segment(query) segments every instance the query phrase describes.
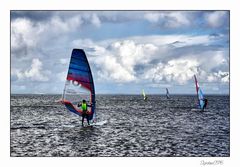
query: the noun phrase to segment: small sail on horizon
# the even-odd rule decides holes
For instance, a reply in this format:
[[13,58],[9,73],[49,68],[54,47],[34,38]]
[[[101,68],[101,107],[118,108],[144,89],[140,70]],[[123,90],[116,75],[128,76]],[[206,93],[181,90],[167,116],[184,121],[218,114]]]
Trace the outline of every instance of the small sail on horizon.
[[168,88],[166,88],[166,96],[168,100],[170,97],[170,96]]
[[144,89],[142,89],[142,94],[145,101],[147,100],[147,97],[145,93]]

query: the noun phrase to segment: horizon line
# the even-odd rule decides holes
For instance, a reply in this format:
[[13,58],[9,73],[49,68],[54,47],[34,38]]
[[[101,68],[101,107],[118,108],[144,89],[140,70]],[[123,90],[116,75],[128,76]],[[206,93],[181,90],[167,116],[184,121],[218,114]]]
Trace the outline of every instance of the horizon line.
[[[62,95],[62,93],[10,93],[10,95]],[[142,95],[141,93],[137,93],[139,94],[135,93],[130,94],[128,93],[98,93],[94,95]],[[194,93],[172,93],[174,94],[169,94],[172,95],[197,95]],[[207,94],[203,94],[206,95],[231,95],[228,93],[209,93]],[[146,95],[165,95],[167,94],[157,93],[151,93],[149,94]]]

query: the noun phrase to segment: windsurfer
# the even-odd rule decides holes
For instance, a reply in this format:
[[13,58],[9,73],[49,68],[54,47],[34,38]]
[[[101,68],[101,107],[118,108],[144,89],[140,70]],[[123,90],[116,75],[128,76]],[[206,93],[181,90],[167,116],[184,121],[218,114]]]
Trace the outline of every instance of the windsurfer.
[[142,95],[143,94],[144,101],[147,101],[148,98],[145,93],[143,89],[142,91]]
[[91,107],[91,105],[88,105],[86,102],[86,100],[82,100],[82,103],[77,105],[79,106],[77,107],[81,107],[82,111],[82,127],[84,124],[83,125],[84,122],[84,118],[88,119],[87,120],[88,125],[90,125],[89,120],[89,110],[88,112],[87,107]]
[[168,100],[170,97],[169,92],[167,87],[166,90],[166,96]]

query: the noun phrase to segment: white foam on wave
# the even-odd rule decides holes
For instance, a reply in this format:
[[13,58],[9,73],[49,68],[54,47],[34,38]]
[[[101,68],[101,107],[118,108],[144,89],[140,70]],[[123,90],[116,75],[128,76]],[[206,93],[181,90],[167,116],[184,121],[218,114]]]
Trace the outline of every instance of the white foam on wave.
[[91,124],[97,126],[101,126],[107,123],[107,120],[102,121]]

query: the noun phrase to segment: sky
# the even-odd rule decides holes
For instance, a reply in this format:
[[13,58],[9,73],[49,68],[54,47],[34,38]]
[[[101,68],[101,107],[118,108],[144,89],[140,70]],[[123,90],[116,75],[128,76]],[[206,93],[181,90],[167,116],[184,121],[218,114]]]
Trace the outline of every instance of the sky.
[[165,94],[166,88],[169,89],[170,94],[195,94],[194,74],[198,77],[199,84],[205,94],[229,94],[229,62],[230,57],[229,48],[229,11],[11,11],[11,93],[30,94],[61,94],[63,91],[69,64],[71,53],[73,48],[79,48],[85,51],[91,68],[95,86],[96,94],[140,94],[143,88],[146,94]]

